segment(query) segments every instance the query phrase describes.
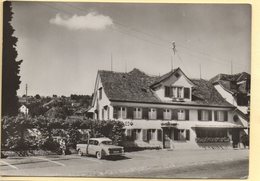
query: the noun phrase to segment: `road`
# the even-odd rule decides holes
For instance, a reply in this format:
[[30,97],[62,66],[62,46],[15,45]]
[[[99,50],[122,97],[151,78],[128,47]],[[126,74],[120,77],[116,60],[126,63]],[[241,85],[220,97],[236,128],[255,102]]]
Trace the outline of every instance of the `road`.
[[240,160],[238,161],[230,161],[217,163],[192,166],[183,167],[179,168],[173,168],[164,170],[154,171],[147,171],[139,172],[124,174],[118,174],[119,177],[145,178],[210,178],[219,179],[224,178],[228,179],[243,178],[247,178],[248,176],[248,168],[249,164],[248,160]]
[[61,155],[29,157],[17,157],[4,159],[0,160],[1,175],[12,176],[75,176],[108,177],[134,177],[138,176],[143,177],[174,178],[199,178],[203,177],[212,178],[235,178],[246,177],[248,174],[248,150],[174,150],[170,151],[164,150],[144,150],[146,151],[130,152],[125,154],[125,156],[117,159],[99,160],[93,157],[88,157],[84,156],[72,155],[61,156]]

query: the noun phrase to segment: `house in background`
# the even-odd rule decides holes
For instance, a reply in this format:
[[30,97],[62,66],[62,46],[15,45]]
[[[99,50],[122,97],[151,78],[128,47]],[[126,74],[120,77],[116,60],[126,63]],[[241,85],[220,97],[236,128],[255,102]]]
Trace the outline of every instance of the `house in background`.
[[24,104],[19,108],[19,112],[25,114],[23,115],[28,115],[29,114],[29,110]]
[[[221,95],[224,99],[237,108],[235,111],[236,112],[238,116],[235,116],[234,119],[238,119],[243,122],[243,126],[248,126],[249,122],[250,99],[250,74],[249,74],[245,72],[244,72],[232,75],[224,74],[219,74],[212,78],[210,81],[214,86],[215,88]],[[248,133],[247,130],[246,133]]]
[[91,111],[94,115],[94,119],[103,120],[118,120],[124,122],[125,139],[124,146],[129,147],[154,147],[179,149],[192,148],[204,148],[208,147],[221,148],[230,148],[239,144],[241,135],[246,128],[240,120],[234,120],[235,111],[236,107],[224,99],[209,81],[201,79],[189,79],[179,67],[162,76],[150,76],[139,70],[135,69],[127,73],[108,71],[98,71],[94,91],[94,95]]

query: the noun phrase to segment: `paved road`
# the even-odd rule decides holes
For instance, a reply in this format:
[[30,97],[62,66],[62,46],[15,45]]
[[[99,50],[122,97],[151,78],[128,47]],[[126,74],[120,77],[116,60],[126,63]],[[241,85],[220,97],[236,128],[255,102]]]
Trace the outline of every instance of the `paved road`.
[[[116,177],[121,176],[126,177],[130,177],[136,174],[141,174],[141,176],[148,176],[153,172],[157,174],[153,175],[163,176],[165,174],[167,178],[185,178],[189,176],[184,172],[187,168],[191,168],[196,176],[213,178],[215,177],[214,173],[205,176],[195,169],[204,164],[213,165],[213,168],[222,168],[219,163],[229,164],[229,161],[231,165],[236,161],[248,161],[248,150],[175,150],[171,151],[163,150],[147,150],[136,152],[126,153],[124,157],[113,160],[98,160],[93,157],[85,157],[87,156],[80,157],[76,155],[70,155],[62,156],[58,155],[54,156],[39,157],[25,157],[2,159],[0,162],[1,175],[16,176],[87,176],[110,177]],[[242,165],[238,168],[224,167],[228,170],[241,173],[241,169],[246,173],[242,176],[247,176],[248,165],[243,162],[238,163]],[[237,179],[241,175],[234,174]],[[179,175],[170,174],[173,171]]]
[[224,178],[229,179],[242,178],[244,179],[248,177],[249,173],[248,166],[249,168],[249,163],[247,159],[246,160],[232,161],[223,162],[219,163],[207,164],[192,166],[183,167],[177,168],[173,168],[164,170],[154,171],[147,171],[131,173],[123,174],[118,174],[119,177],[146,178],[210,178],[219,179]]

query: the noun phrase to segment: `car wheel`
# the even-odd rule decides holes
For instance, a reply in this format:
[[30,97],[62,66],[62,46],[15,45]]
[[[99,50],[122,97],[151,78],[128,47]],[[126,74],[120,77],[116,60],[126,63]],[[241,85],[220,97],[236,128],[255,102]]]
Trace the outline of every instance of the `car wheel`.
[[100,160],[101,159],[103,158],[101,150],[100,152],[99,150],[96,154],[96,158]]
[[78,155],[81,156],[83,156],[83,152],[79,149],[78,151]]

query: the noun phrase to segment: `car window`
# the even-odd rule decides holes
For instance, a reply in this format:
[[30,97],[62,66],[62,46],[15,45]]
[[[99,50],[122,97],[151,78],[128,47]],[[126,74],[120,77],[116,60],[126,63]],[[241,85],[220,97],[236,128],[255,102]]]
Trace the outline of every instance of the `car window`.
[[100,143],[96,140],[92,140],[95,141],[93,143],[94,145],[98,145]]
[[89,140],[89,144],[92,145],[94,145],[94,141],[96,140]]
[[112,141],[102,141],[101,144],[108,145],[112,145]]

